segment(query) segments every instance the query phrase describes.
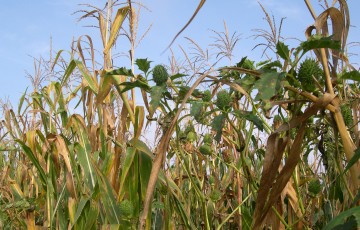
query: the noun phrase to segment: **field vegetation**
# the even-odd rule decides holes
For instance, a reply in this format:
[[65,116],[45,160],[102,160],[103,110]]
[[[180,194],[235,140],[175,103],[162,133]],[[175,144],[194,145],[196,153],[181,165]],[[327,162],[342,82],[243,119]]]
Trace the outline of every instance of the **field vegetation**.
[[[191,47],[181,49],[185,61],[180,62],[173,55],[168,63],[154,63],[149,57],[136,57],[136,46],[147,36],[139,33],[138,28],[142,5],[135,2],[109,1],[104,9],[85,5],[80,20],[95,18],[103,47],[94,47],[92,37],[85,35],[73,41],[71,51],[59,51],[49,60],[37,59],[35,75],[31,76],[32,88],[26,91],[15,106],[2,102],[2,118],[0,129],[0,229],[275,229],[357,229],[360,225],[360,176],[359,89],[360,73],[348,60],[349,47],[347,41],[350,24],[349,7],[346,0],[339,0],[332,3],[321,1],[323,12],[315,12],[309,0],[305,2],[315,23],[306,29],[306,37],[294,47],[290,47],[280,34],[283,20],[277,22],[260,3],[270,29],[254,29],[255,37],[259,43],[256,49],[264,49],[263,60],[249,60],[246,54],[236,55],[232,52],[239,39],[236,33],[231,34],[224,22],[224,32],[214,32],[216,53],[211,58],[201,46],[190,38]],[[129,51],[129,65],[117,68],[114,58],[116,41],[125,37],[129,42],[129,47],[117,48]],[[204,4],[212,4],[202,0],[194,13],[194,17]]]

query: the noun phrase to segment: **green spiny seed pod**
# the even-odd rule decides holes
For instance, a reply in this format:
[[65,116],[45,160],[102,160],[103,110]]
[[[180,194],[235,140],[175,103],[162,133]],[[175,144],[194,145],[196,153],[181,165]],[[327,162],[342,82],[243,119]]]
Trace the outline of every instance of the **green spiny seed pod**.
[[341,112],[344,119],[345,125],[349,127],[350,126],[352,126],[353,122],[352,110],[351,109],[350,105],[348,105],[344,104],[340,106]]
[[167,81],[169,76],[167,71],[166,68],[162,65],[156,65],[153,69],[153,80],[158,86],[163,84]]
[[126,217],[130,217],[132,216],[134,211],[134,207],[131,201],[130,201],[126,199],[127,200],[123,200],[120,204],[119,207],[121,215],[125,216]]
[[215,189],[211,191],[209,197],[211,200],[215,202],[221,199],[221,191],[217,189]]
[[189,142],[193,142],[196,141],[197,137],[196,133],[192,131],[190,131],[187,135],[187,139]]
[[210,145],[208,144],[202,144],[204,145],[200,146],[199,150],[201,154],[206,155],[211,155],[212,150]]
[[212,143],[212,139],[213,139],[211,135],[212,134],[205,134],[203,140],[203,142],[207,144],[211,144]]
[[318,179],[314,179],[310,181],[308,186],[308,190],[311,195],[316,196],[321,190],[321,184],[319,180]]
[[203,98],[202,98],[204,102],[210,102],[211,100],[212,95],[210,90],[205,90],[203,93]]
[[216,101],[215,103],[218,108],[222,110],[226,110],[230,108],[231,98],[230,94],[226,90],[222,90],[218,92]]
[[302,88],[307,91],[311,92],[315,92],[316,86],[314,82],[313,77],[319,81],[321,81],[321,79],[323,75],[323,71],[318,64],[314,59],[306,58],[300,65],[300,67],[298,73],[298,79],[301,83]]

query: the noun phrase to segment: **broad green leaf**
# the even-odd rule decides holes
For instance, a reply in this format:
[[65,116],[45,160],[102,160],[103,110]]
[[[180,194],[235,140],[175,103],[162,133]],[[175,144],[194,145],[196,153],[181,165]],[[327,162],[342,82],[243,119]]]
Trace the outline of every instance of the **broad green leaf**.
[[264,129],[264,125],[262,120],[257,116],[251,112],[246,111],[242,111],[236,110],[234,112],[236,116],[240,118],[240,119],[243,118],[249,121],[254,123],[254,124],[259,130],[263,131]]
[[196,102],[191,102],[190,115],[194,117],[200,116],[202,111],[203,106],[201,102],[194,101]]
[[348,72],[347,72],[340,77],[343,79],[347,79],[356,81],[360,82],[360,72],[355,70],[352,71]]
[[136,155],[136,148],[132,147],[127,147],[126,151],[125,155],[126,154],[121,166],[122,172],[121,170],[120,186],[120,190],[121,190],[120,194],[122,194],[124,189],[124,184],[127,177],[130,169],[133,163],[135,155]]
[[171,76],[170,79],[173,81],[177,79],[188,75],[184,74],[178,73],[176,74]]
[[150,63],[153,61],[148,61],[147,58],[145,59],[136,59],[135,64],[138,66],[139,70],[143,71],[145,74],[145,76],[150,68]]
[[151,94],[150,92],[151,97],[150,106],[150,112],[149,116],[151,119],[153,115],[158,107],[159,107],[162,97],[163,93],[167,90],[166,89],[164,85],[162,86],[153,86],[151,89]]
[[255,100],[270,100],[281,88],[281,80],[285,77],[285,73],[271,72],[266,72],[260,76],[260,79],[254,84],[254,88],[258,89],[258,93],[255,98]]
[[92,151],[90,141],[85,127],[85,123],[83,119],[80,115],[73,115],[70,119],[69,124],[75,128],[75,131],[79,139],[79,143],[75,143],[75,145],[74,146],[77,152],[77,156],[86,176],[85,177],[89,184],[92,190],[95,186],[95,173],[93,169],[91,157],[91,153]]
[[91,159],[90,152],[86,150],[83,146],[78,143],[75,143],[75,147],[77,154],[79,162],[84,171],[85,177],[85,178],[91,189],[94,189],[95,185],[95,176],[93,171],[93,167],[91,163]]
[[129,141],[129,143],[132,147],[136,148],[139,152],[142,152],[146,154],[153,159],[154,155],[150,149],[144,142],[140,140],[136,140],[136,141],[133,139]]
[[149,91],[150,89],[149,85],[145,82],[140,80],[137,80],[133,82],[124,82],[119,85],[124,86],[121,91],[121,93],[123,93],[134,88],[138,88],[142,89],[146,91]]
[[357,207],[352,208],[340,213],[340,214],[332,219],[323,229],[324,230],[331,230],[335,228],[339,225],[340,225],[344,224],[349,217],[354,216],[356,221],[359,227],[360,219],[360,214],[359,216],[360,210],[360,206],[359,206]]
[[74,221],[74,222],[72,226],[75,226],[77,221],[83,216],[82,214],[84,211],[85,206],[90,202],[88,198],[81,197],[81,198],[78,205],[77,206],[77,210],[75,214]]
[[127,69],[124,67],[123,67],[110,71],[107,72],[106,75],[119,75],[130,76],[134,76],[131,69]]
[[333,36],[327,37],[320,37],[316,35],[308,39],[308,40],[301,43],[299,49],[298,47],[298,51],[301,50],[305,53],[309,51],[314,49],[325,48],[329,48],[335,50],[339,50],[341,49],[341,45],[340,41],[333,40],[332,37]]
[[64,75],[61,81],[61,86],[64,86],[67,82],[70,76],[73,72],[76,67],[76,63],[75,60],[74,60],[70,61],[70,62],[65,70]]
[[94,167],[98,179],[100,192],[101,200],[101,201],[104,206],[104,210],[107,215],[105,216],[107,217],[110,224],[120,224],[120,218],[119,220],[120,212],[119,206],[118,204],[115,195],[115,193],[112,188],[109,181],[96,165]]
[[57,102],[58,106],[57,113],[60,113],[62,121],[63,128],[64,127],[65,127],[67,123],[68,119],[67,109],[66,106],[60,83],[56,82],[54,85],[57,96]]
[[276,46],[276,53],[282,58],[286,61],[289,61],[290,59],[289,54],[290,52],[288,46],[283,43],[284,42],[279,41]]
[[215,137],[215,140],[219,142],[222,134],[222,130],[225,123],[225,118],[227,117],[223,114],[219,114],[221,115],[216,116],[213,121],[211,125],[212,129],[216,131],[217,133]]
[[144,200],[146,195],[147,187],[151,173],[152,165],[152,158],[147,155],[146,153],[138,151],[139,159],[139,171],[140,181],[140,185],[142,200]]

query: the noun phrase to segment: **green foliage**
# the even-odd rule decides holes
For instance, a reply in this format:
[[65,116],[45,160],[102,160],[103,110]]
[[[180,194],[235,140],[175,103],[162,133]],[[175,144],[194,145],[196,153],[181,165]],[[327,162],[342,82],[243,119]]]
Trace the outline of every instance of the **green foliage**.
[[256,95],[255,100],[261,100],[265,101],[269,100],[278,93],[281,89],[281,82],[285,75],[284,73],[280,73],[273,71],[269,72],[265,72],[265,73],[261,75],[260,79],[256,81],[255,85],[254,83],[254,88],[258,90],[258,94]]
[[[345,145],[359,139],[353,125],[357,123],[347,102],[357,103],[359,91],[358,71],[348,69],[349,65],[332,66],[337,62],[345,61],[346,53],[338,53],[340,44],[346,43],[329,37],[315,36],[300,44],[298,48],[290,48],[280,40],[281,35],[264,34],[268,41],[267,51],[277,51],[271,54],[267,52],[265,60],[253,61],[245,57],[233,66],[231,51],[236,42],[225,33],[217,48],[224,49],[217,55],[208,55],[207,59],[183,51],[189,63],[182,65],[171,60],[171,71],[181,70],[170,77],[164,65],[156,65],[151,69],[151,60],[130,58],[130,66],[114,69],[110,50],[119,34],[120,26],[130,10],[128,6],[119,9],[109,23],[104,23],[103,12],[92,11],[89,15],[96,14],[105,48],[103,60],[97,60],[89,37],[89,47],[80,47],[85,43],[80,41],[68,61],[58,53],[52,66],[54,77],[31,92],[27,91],[22,95],[16,112],[5,105],[0,131],[0,229],[46,228],[51,229],[141,229],[140,222],[144,221],[145,229],[239,229],[256,229],[255,222],[272,212],[276,214],[265,219],[266,225],[257,228],[278,228],[280,222],[285,228],[324,229],[355,228],[359,226],[359,211],[356,205],[360,198],[360,192],[349,186],[349,178],[358,169],[359,149],[344,157],[343,153],[353,149]],[[318,54],[322,47],[331,58],[329,64],[333,79],[343,66],[341,79],[350,81],[333,81],[334,94],[342,105],[341,110],[347,127],[338,126],[333,102],[327,105],[328,90],[323,72],[317,60],[307,58],[299,64],[306,52],[313,50]],[[224,55],[230,59],[229,66],[219,67],[220,60]],[[155,85],[150,87],[148,80],[152,72]],[[190,89],[194,89],[189,98],[183,100]],[[90,60],[83,50],[88,50],[92,56]],[[110,33],[107,42],[104,30]],[[345,141],[344,132],[351,138]],[[271,22],[271,32],[276,31]]]

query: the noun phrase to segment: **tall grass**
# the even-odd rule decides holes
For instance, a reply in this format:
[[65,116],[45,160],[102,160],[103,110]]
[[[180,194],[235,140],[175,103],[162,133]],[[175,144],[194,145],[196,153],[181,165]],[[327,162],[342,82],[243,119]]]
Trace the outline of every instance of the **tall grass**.
[[[153,74],[156,65],[148,59],[136,58],[136,46],[144,37],[137,34],[138,17],[143,6],[129,1],[123,4],[109,0],[105,9],[87,6],[81,19],[96,17],[103,47],[93,47],[91,36],[83,36],[73,43],[72,51],[68,55],[62,50],[49,62],[39,61],[34,77],[31,75],[34,90],[23,94],[16,109],[1,101],[3,116],[0,129],[1,170],[0,183],[0,228],[5,229],[191,229],[262,229],[266,226],[275,229],[312,229],[355,228],[359,226],[359,171],[358,90],[359,72],[348,63],[345,51],[350,18],[346,1],[338,1],[338,5],[328,6],[318,17],[307,0],[307,5],[315,21],[307,30],[307,40],[292,48],[287,47],[280,35],[282,20],[277,30],[275,22],[261,5],[271,30],[257,29],[255,37],[265,39],[265,51],[268,58],[259,62],[235,56],[232,51],[239,41],[238,35],[229,33],[225,23],[225,32],[215,31],[214,45],[218,52],[213,56],[190,37],[191,53],[182,47],[183,61],[171,57],[166,81],[158,82]],[[121,68],[113,68],[113,47],[123,34],[130,42],[129,66]],[[321,71],[320,76],[311,73],[303,76],[300,70],[310,52],[315,54],[314,62]],[[157,135],[155,145],[148,144],[150,130],[155,127]],[[333,34],[329,34],[327,18],[331,20]],[[230,61],[227,67],[219,67],[220,61]],[[96,49],[102,49],[102,58],[96,56]],[[205,1],[201,1],[196,15]]]

